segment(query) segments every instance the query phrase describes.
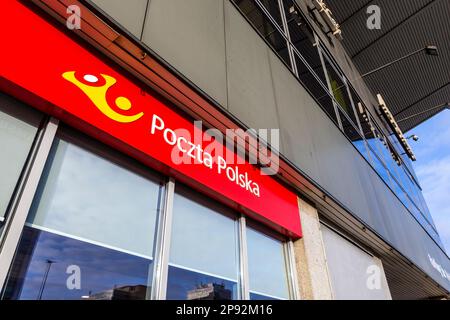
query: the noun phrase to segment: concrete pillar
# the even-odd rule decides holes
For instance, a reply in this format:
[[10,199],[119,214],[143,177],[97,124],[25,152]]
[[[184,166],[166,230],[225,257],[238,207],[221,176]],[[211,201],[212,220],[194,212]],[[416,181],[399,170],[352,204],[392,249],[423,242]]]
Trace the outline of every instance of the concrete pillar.
[[294,250],[297,273],[297,277],[299,284],[301,300],[332,300],[333,296],[330,278],[328,271],[324,246],[322,238],[321,227],[319,220],[318,213],[315,208],[299,198],[299,204],[303,234],[303,238],[294,243]]

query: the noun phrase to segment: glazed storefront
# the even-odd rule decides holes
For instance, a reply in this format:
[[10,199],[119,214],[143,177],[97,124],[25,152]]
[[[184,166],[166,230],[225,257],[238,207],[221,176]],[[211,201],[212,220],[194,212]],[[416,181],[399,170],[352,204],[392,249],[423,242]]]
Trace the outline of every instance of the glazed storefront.
[[261,174],[260,169],[233,153],[233,161],[223,155],[224,145],[211,137],[178,110],[139,85],[110,63],[73,40],[69,36],[17,1],[7,5],[9,18],[0,21],[3,30],[10,30],[3,40],[10,47],[2,52],[0,110],[0,218],[1,224],[0,281],[3,299],[297,299],[298,295],[292,240],[301,237],[300,218],[296,194],[271,176]]

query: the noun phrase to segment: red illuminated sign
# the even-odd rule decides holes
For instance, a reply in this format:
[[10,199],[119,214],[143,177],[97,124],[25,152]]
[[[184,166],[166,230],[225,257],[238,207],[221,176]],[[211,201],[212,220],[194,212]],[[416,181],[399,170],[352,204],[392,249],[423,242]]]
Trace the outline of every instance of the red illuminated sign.
[[225,148],[222,143],[214,140],[189,120],[142,89],[132,81],[25,6],[16,1],[3,1],[0,20],[3,47],[0,54],[0,89],[19,98],[60,119],[133,156],[159,170],[171,175],[221,201],[293,237],[301,237],[301,230],[297,196],[270,176],[261,175],[259,169],[235,155],[240,161],[231,163],[218,151]]

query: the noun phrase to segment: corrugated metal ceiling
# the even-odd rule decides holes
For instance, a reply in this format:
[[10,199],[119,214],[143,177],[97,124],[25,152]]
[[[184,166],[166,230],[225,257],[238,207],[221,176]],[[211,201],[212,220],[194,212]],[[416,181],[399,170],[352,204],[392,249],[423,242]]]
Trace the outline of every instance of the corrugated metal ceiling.
[[[439,105],[450,102],[450,0],[347,0],[327,0],[327,4],[331,8],[336,19],[342,26],[344,39],[343,43],[347,51],[362,74],[428,45],[436,45],[439,50],[439,57],[428,56],[423,53],[411,57],[371,75],[366,78],[367,83],[374,94],[381,93],[397,120],[408,119],[400,122],[401,129],[406,132],[445,108],[438,109],[410,118],[411,116],[422,112]],[[366,25],[369,14],[365,11],[369,5],[378,5],[381,10],[381,30],[369,30]]]

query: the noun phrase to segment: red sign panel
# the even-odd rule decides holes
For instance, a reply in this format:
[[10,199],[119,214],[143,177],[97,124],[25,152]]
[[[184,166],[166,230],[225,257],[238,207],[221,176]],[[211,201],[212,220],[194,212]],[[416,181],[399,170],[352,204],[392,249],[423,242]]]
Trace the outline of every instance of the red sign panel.
[[235,208],[293,237],[301,237],[300,217],[296,195],[269,176],[261,175],[260,170],[235,154],[240,161],[228,161],[223,143],[213,139],[203,130],[141,88],[110,65],[92,53],[21,3],[7,0],[2,2],[0,20],[3,47],[0,53],[0,88],[5,91],[74,126],[160,170],[173,175],[182,181]]

